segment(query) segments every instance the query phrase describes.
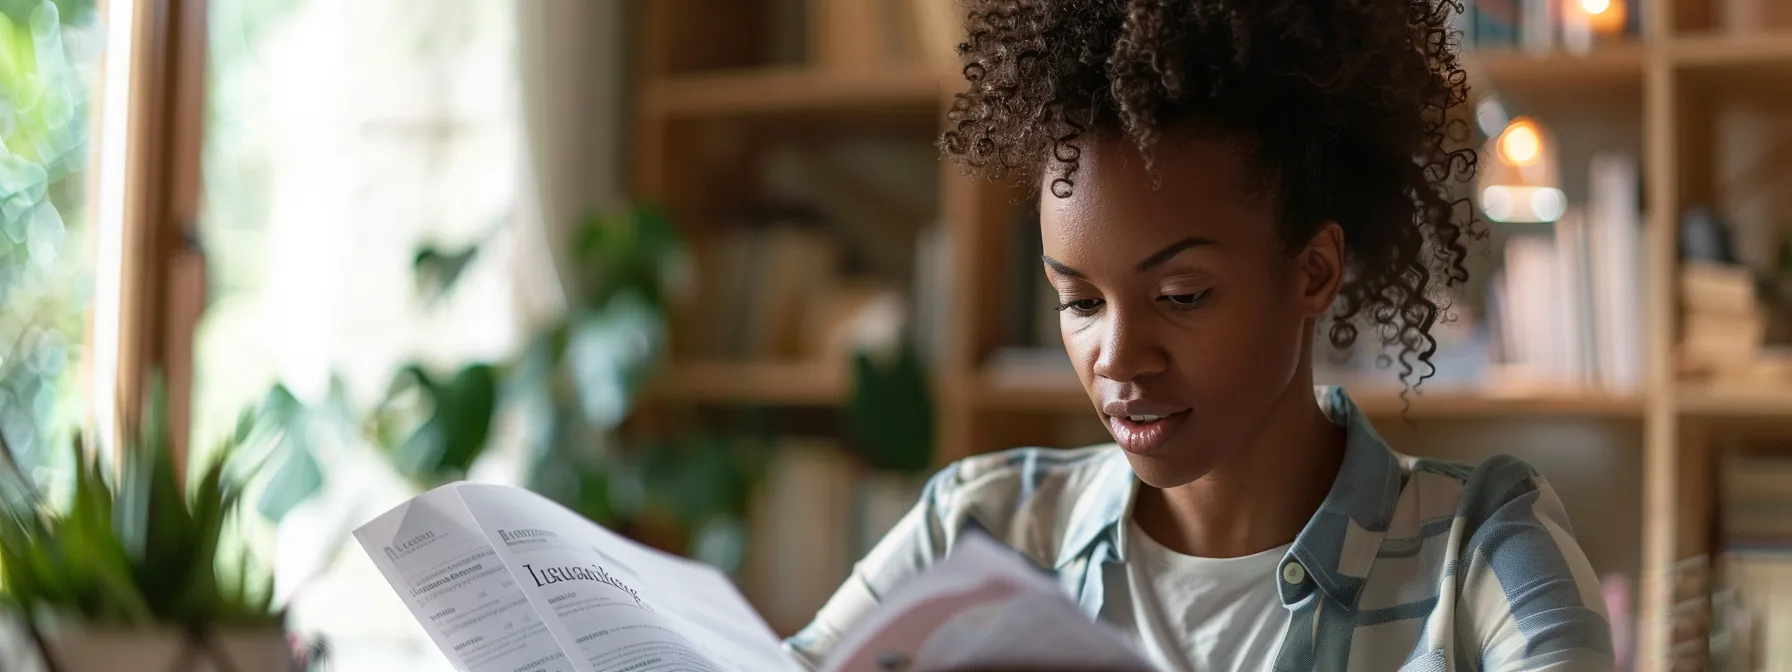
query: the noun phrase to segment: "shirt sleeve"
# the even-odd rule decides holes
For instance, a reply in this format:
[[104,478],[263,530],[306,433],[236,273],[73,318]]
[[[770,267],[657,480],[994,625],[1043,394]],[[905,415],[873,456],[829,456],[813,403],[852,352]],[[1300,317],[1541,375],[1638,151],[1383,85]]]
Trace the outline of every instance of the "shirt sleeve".
[[1458,560],[1462,591],[1458,615],[1468,621],[1458,634],[1478,653],[1482,670],[1612,670],[1614,665],[1611,631],[1597,574],[1574,538],[1563,506],[1552,486],[1530,466],[1514,458],[1498,457],[1483,464],[1470,479],[1464,494],[1464,515],[1478,522]]
[[958,464],[941,471],[928,481],[919,500],[854,568],[845,582],[824,605],[810,624],[784,642],[784,648],[808,669],[815,670],[844,634],[871,612],[892,589],[921,572],[944,555],[950,540],[948,526],[944,523],[958,482]]

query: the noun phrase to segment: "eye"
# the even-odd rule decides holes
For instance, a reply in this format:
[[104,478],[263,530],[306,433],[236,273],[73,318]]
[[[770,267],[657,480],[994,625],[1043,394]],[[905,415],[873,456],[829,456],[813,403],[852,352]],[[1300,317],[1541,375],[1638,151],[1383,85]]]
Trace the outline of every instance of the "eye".
[[1172,294],[1160,295],[1159,300],[1165,301],[1178,308],[1190,308],[1198,306],[1204,301],[1211,291],[1211,289],[1206,289],[1199,292],[1192,293]]
[[1080,316],[1085,316],[1093,314],[1101,306],[1102,302],[1100,299],[1080,299],[1082,300],[1067,301],[1058,305],[1058,310]]

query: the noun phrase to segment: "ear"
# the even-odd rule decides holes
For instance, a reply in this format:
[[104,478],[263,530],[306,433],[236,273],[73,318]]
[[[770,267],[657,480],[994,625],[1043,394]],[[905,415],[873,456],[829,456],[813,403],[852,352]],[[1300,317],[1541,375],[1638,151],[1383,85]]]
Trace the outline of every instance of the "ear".
[[1295,287],[1298,293],[1297,300],[1306,317],[1319,317],[1329,309],[1341,288],[1345,269],[1345,242],[1343,230],[1336,222],[1329,220],[1323,223],[1304,249],[1297,255]]

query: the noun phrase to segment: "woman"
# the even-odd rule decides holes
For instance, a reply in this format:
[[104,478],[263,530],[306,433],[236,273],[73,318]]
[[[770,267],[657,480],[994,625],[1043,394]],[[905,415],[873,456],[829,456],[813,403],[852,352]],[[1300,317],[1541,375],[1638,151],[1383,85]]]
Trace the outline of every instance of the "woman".
[[1088,614],[1121,628],[1165,668],[1209,670],[1600,669],[1612,667],[1610,636],[1594,575],[1549,484],[1522,461],[1497,457],[1474,468],[1398,455],[1389,449],[1341,389],[1313,389],[1314,333],[1345,349],[1362,333],[1395,350],[1402,378],[1414,386],[1428,374],[1442,290],[1465,281],[1463,238],[1478,236],[1470,207],[1448,196],[1449,185],[1474,173],[1466,128],[1444,114],[1466,99],[1465,77],[1453,48],[1451,0],[988,0],[971,2],[963,70],[970,87],[958,95],[941,147],[956,162],[985,177],[1021,174],[1038,186],[1044,272],[1061,297],[1061,334],[1084,389],[1118,445],[1072,451],[1020,450],[968,459],[936,475],[917,506],[870,555],[790,648],[813,662],[896,585],[948,552],[961,531],[978,527],[1053,570]]

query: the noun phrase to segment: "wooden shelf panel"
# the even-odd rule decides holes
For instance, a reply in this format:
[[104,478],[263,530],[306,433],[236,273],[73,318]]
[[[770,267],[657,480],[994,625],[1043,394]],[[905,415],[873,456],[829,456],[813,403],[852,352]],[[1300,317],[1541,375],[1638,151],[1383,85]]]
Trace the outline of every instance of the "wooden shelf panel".
[[642,88],[641,113],[646,117],[669,118],[693,118],[804,113],[846,109],[878,110],[895,107],[931,110],[942,105],[942,82],[936,72],[918,68],[865,71],[836,71],[790,68],[720,72],[673,76],[647,81]]
[[703,403],[802,406],[825,406],[845,403],[848,384],[845,368],[835,363],[696,361],[692,362],[675,362],[657,374],[652,387],[653,393],[660,398]]
[[[1574,391],[1492,393],[1470,390],[1436,390],[1414,395],[1406,417],[1417,419],[1489,419],[1523,417],[1556,417],[1640,419],[1645,411],[1641,397]],[[1093,410],[1093,406],[1076,381],[1035,380],[1006,382],[988,376],[974,384],[968,400],[980,410],[1039,412],[1076,412]],[[1352,398],[1367,415],[1382,418],[1398,418],[1406,406],[1396,391],[1353,392]]]
[[1762,35],[1704,35],[1686,36],[1676,39],[1670,49],[1671,61],[1695,96],[1712,96],[1782,107],[1792,99],[1792,34],[1766,34]]
[[1687,35],[1674,39],[1670,51],[1671,59],[1676,66],[1683,68],[1750,68],[1758,66],[1792,66],[1792,33],[1769,33],[1756,35],[1731,35],[1727,34]]
[[1514,48],[1465,52],[1464,59],[1467,69],[1482,82],[1490,84],[1504,95],[1522,97],[1541,97],[1607,95],[1640,95],[1645,68],[1646,52],[1641,44],[1603,45],[1583,55],[1562,51],[1534,55]]
[[1715,387],[1681,384],[1676,397],[1676,407],[1681,415],[1721,418],[1777,419],[1792,423],[1792,389],[1756,388],[1741,388],[1725,389]]

